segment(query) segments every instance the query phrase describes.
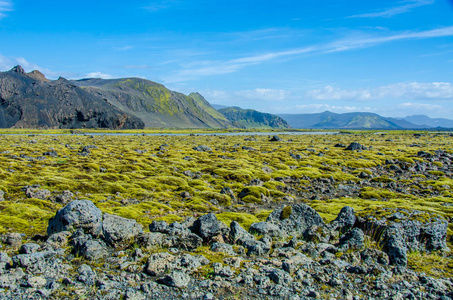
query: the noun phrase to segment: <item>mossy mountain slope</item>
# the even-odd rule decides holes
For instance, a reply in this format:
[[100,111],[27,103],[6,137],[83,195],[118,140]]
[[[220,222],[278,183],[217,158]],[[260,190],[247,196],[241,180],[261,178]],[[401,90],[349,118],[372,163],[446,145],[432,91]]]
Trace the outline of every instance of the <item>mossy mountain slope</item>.
[[138,118],[122,111],[83,90],[69,81],[63,78],[53,81],[47,79],[38,70],[26,74],[22,67],[17,66],[7,72],[0,72],[0,128],[7,128],[11,127],[20,128],[99,128],[122,129],[138,129],[144,127],[144,123]]
[[217,110],[224,115],[235,127],[244,128],[261,128],[265,129],[274,128],[291,128],[285,120],[278,116],[266,113],[259,112],[255,110],[249,109],[244,109],[237,107],[230,107]]
[[106,101],[124,111],[140,118],[144,121],[146,127],[201,128],[225,128],[230,126],[229,122],[221,115],[212,112],[212,107],[201,97],[193,98],[177,92],[171,91],[162,85],[148,80],[137,78],[125,78],[121,79],[84,79],[73,82],[89,93]]

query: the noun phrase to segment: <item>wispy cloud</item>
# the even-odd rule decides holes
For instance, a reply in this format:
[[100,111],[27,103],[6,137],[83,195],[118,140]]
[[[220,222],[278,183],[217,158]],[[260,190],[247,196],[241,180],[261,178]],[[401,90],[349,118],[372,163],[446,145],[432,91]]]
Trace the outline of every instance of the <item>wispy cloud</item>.
[[242,98],[250,100],[267,101],[282,101],[286,99],[292,94],[288,91],[279,89],[280,90],[262,88],[258,88],[256,89],[250,90],[246,90],[235,92],[235,95]]
[[409,12],[415,8],[421,7],[422,6],[434,4],[434,0],[408,0],[406,1],[400,2],[400,5],[382,10],[370,13],[360,14],[347,17],[350,18],[374,18],[381,17],[388,18],[400,14]]
[[310,90],[306,94],[308,99],[327,101],[332,100],[344,100],[367,101],[378,100],[401,99],[414,99],[418,100],[422,99],[427,100],[453,100],[453,83],[440,82],[426,83],[413,82],[411,83],[398,83],[374,88],[354,89],[344,89],[327,86],[321,89]]
[[13,10],[13,5],[11,1],[7,0],[2,0],[4,1],[0,1],[0,19],[6,17],[6,12],[9,12]]
[[115,46],[114,50],[122,52],[123,51],[127,51],[135,48],[134,46],[130,45],[124,45],[126,46],[116,47]]
[[104,73],[97,71],[99,72],[93,72],[86,74],[85,78],[97,78],[106,79],[110,79],[114,78],[114,76],[109,74]]
[[70,75],[69,73],[61,72],[63,73],[58,73],[51,70],[47,68],[41,67],[34,63],[30,62],[24,58],[22,57],[10,57],[4,56],[0,54],[0,71],[7,71],[11,69],[15,66],[18,65],[22,66],[25,70],[27,72],[29,72],[33,70],[38,70],[42,72],[46,77],[51,78],[55,78],[61,75]]
[[430,30],[422,31],[410,31],[382,36],[351,37],[344,39],[334,41],[330,43],[292,49],[242,57],[224,61],[202,61],[192,65],[192,67],[181,70],[165,78],[166,82],[181,82],[196,79],[205,76],[219,75],[237,72],[245,67],[259,64],[278,59],[297,57],[302,55],[315,54],[323,54],[348,51],[375,46],[386,43],[404,40],[419,39],[424,39],[449,36],[453,36],[453,26]]

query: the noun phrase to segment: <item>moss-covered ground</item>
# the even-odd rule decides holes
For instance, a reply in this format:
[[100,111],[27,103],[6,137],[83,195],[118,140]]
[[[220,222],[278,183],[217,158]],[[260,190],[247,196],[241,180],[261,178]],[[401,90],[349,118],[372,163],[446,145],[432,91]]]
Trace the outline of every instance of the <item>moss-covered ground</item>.
[[[333,220],[344,205],[348,205],[359,211],[388,207],[414,209],[436,213],[450,220],[453,216],[453,201],[451,167],[439,161],[430,161],[418,155],[419,150],[431,153],[439,149],[453,154],[453,137],[448,133],[421,133],[420,138],[412,132],[355,132],[351,134],[323,135],[281,135],[282,141],[270,143],[268,135],[224,136],[208,131],[209,135],[199,135],[202,131],[133,131],[127,136],[72,134],[68,131],[33,131],[3,130],[0,139],[0,190],[4,192],[4,201],[0,201],[0,232],[20,232],[30,236],[45,233],[48,221],[63,204],[47,199],[27,198],[22,188],[28,185],[39,185],[56,195],[67,189],[75,194],[74,199],[89,199],[104,212],[135,219],[146,227],[154,220],[181,221],[186,217],[214,212],[226,225],[235,220],[247,228],[253,223],[264,220],[274,207],[284,203],[304,202],[312,206],[327,221]],[[371,148],[362,152],[348,151],[334,145],[340,143],[346,145],[354,141]],[[388,161],[397,161],[408,166],[408,170],[401,172]],[[213,152],[199,152],[192,149],[199,145],[209,146]],[[145,133],[194,133],[190,135],[170,135],[152,136]],[[89,157],[78,155],[82,148],[91,144]],[[426,171],[416,171],[410,168],[423,163],[429,167]],[[233,195],[221,193],[223,188],[231,188]],[[45,155],[54,150],[58,156]],[[372,177],[364,180],[363,173]]]

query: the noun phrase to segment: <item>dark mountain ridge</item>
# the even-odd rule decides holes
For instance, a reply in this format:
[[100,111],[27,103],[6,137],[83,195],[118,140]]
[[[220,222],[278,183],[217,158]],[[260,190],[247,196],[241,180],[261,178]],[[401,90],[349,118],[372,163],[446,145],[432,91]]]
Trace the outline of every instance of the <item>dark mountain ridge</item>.
[[7,72],[0,72],[0,128],[7,128],[11,127],[18,128],[100,128],[123,129],[133,129],[144,128],[144,124],[139,118],[121,111],[110,104],[92,95],[71,82],[61,77],[57,80],[51,81],[38,71],[26,73],[22,67],[18,66]]

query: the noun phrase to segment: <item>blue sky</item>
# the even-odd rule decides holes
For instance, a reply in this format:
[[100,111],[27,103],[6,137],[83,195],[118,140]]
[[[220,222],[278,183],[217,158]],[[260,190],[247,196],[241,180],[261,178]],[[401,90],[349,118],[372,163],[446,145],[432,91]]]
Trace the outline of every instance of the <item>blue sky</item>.
[[453,2],[445,0],[361,1],[295,0],[238,0],[78,1],[52,1],[0,0],[0,70],[7,70],[20,63],[27,71],[39,69],[50,79],[96,77],[108,78],[127,77],[141,77],[164,84],[170,89],[185,93],[198,91],[212,103],[232,105],[274,113],[310,113],[328,110],[335,112],[368,111],[388,116],[400,116],[424,114],[434,117],[453,118]]

